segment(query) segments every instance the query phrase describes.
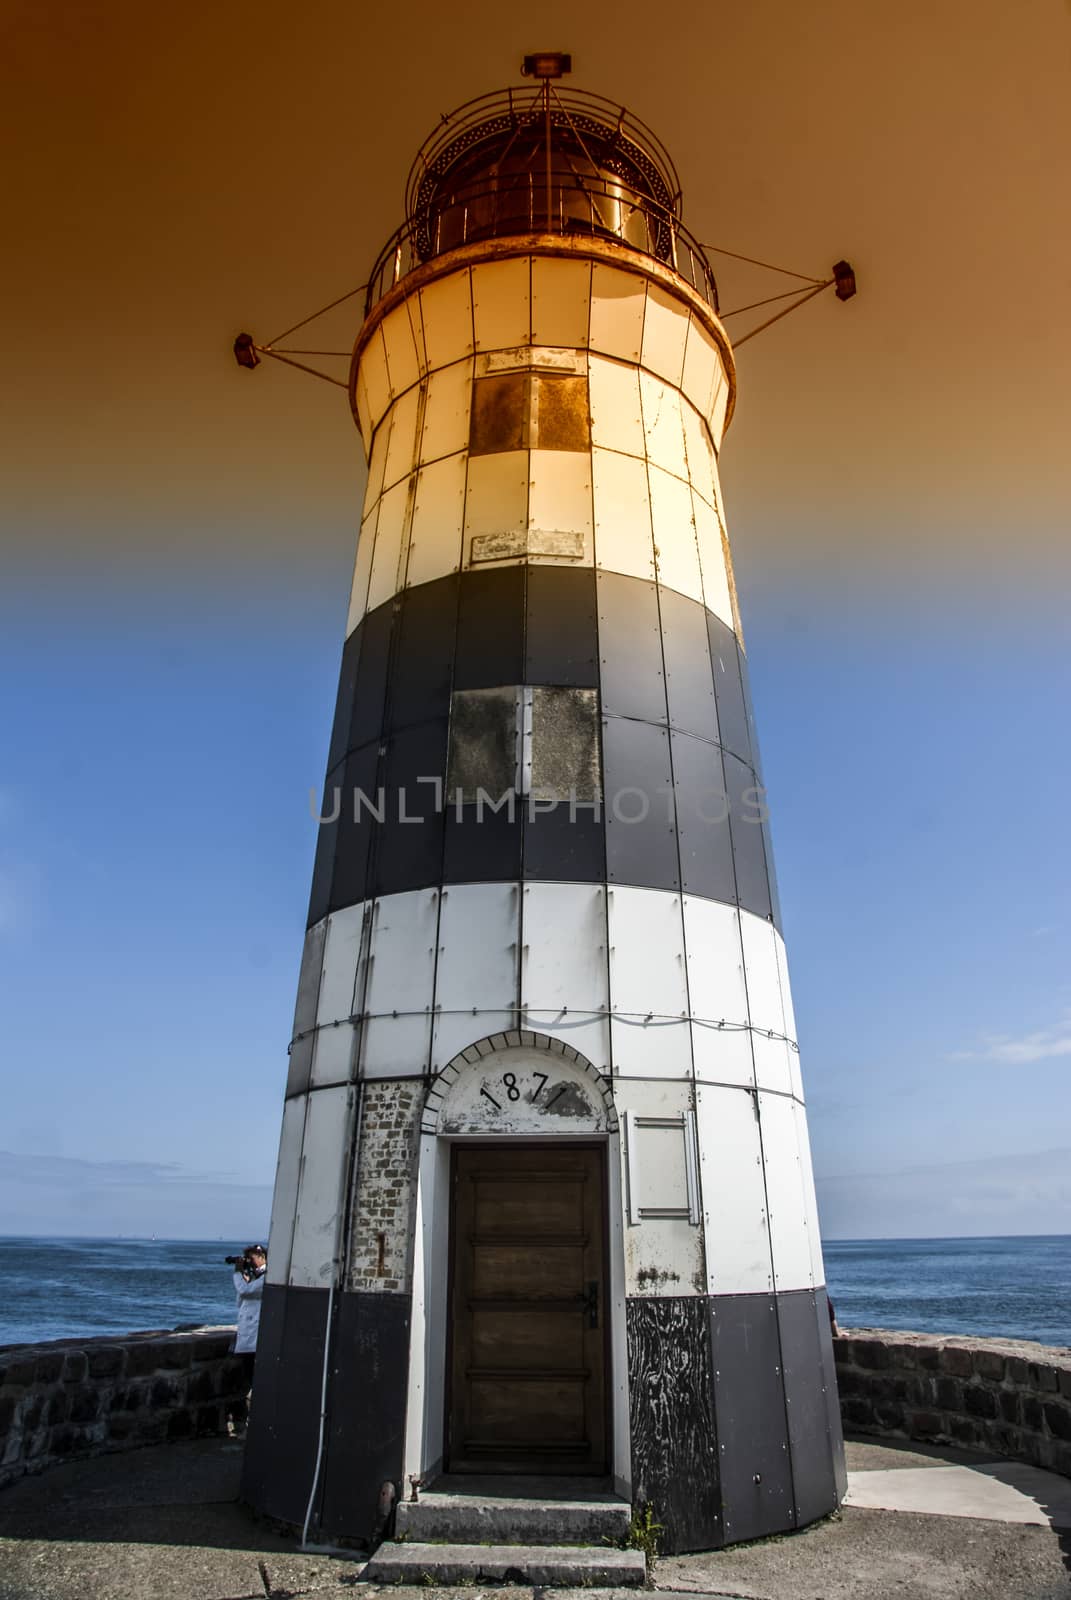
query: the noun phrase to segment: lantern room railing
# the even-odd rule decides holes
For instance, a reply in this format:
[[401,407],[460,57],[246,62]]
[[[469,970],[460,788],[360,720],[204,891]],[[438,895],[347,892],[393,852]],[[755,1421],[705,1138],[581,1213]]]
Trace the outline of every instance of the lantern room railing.
[[717,282],[702,247],[672,210],[607,174],[579,174],[573,169],[553,173],[548,184],[541,174],[514,174],[494,182],[466,185],[457,192],[437,195],[431,205],[404,222],[381,251],[370,276],[366,300],[366,315],[404,278],[423,263],[456,248],[490,239],[549,234],[572,239],[593,238],[616,244],[662,263],[678,275],[717,312],[718,308]]

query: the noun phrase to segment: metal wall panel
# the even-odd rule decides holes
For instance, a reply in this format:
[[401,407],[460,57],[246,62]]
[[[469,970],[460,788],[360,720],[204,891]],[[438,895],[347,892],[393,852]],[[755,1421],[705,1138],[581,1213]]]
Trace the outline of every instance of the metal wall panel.
[[[376,803],[379,766],[379,746],[373,742],[353,751],[346,761],[341,786],[339,819],[334,829],[333,869],[330,894],[330,909],[353,905],[368,897],[368,863],[374,825],[364,807],[355,818],[354,798],[357,791]],[[329,831],[321,827],[321,838]]]
[[346,741],[346,750],[353,750],[381,737],[384,726],[385,697],[390,664],[390,650],[394,616],[393,603],[389,601],[382,606],[366,614],[360,628],[361,645],[354,692],[351,720]]
[[410,493],[408,481],[403,481],[385,492],[380,499],[374,552],[368,590],[367,607],[372,609],[393,596],[401,586],[405,565],[406,519]]
[[515,798],[521,768],[522,740],[519,693],[515,686],[497,686],[488,688],[457,690],[451,700],[447,786],[448,804],[475,803],[478,811],[489,800],[497,806],[497,797]]
[[394,397],[400,396],[418,381],[423,364],[424,351],[421,328],[418,348],[417,331],[410,316],[408,300],[386,316],[381,325],[386,353],[391,392]]
[[[529,559],[533,561],[558,561],[572,559],[590,566],[593,562],[593,507],[591,458],[587,452],[536,449],[531,452],[528,507],[529,539]],[[563,541],[539,536],[559,534],[575,536],[561,553]]]
[[764,918],[772,915],[762,827],[759,820],[761,796],[757,796],[755,777],[751,770],[730,754],[724,753],[726,788],[730,806],[730,823],[738,904]]
[[587,346],[591,289],[591,266],[589,262],[536,257],[531,260],[532,286],[532,341],[534,345],[574,348]]
[[472,270],[472,289],[476,347],[477,351],[512,348],[528,344],[530,339],[530,263],[526,257],[474,266]]
[[[344,1292],[336,1301],[337,1317],[320,1522],[322,1533],[329,1538],[347,1536],[371,1543],[378,1527],[380,1494],[384,1482],[400,1483],[403,1472],[404,1419],[406,1414],[412,1297],[399,1294]],[[311,1479],[311,1474],[300,1479],[303,1489]]]
[[[308,915],[306,925],[310,927],[322,921],[330,907],[335,868],[339,823],[337,819],[320,822],[317,828]],[[323,789],[318,816],[322,818],[335,818],[335,796],[337,791],[340,810],[345,776],[345,762],[328,772]],[[310,791],[310,806],[314,799],[314,791]]]
[[546,566],[529,566],[527,573],[525,629],[525,664],[521,682],[534,685],[545,684],[598,687],[598,639],[595,574],[591,567],[568,571]]
[[389,413],[382,426],[376,431],[372,441],[372,447],[368,462],[368,471],[363,506],[363,514],[367,514],[374,506],[382,490],[390,442],[391,422]]
[[681,384],[689,322],[689,314],[681,302],[657,285],[648,282],[641,360],[642,365],[678,388]]
[[678,895],[618,885],[608,890],[611,1039],[614,1072],[624,1076],[679,1079],[691,1077],[691,1059],[681,903]]
[[438,890],[426,889],[381,898],[375,904],[371,958],[364,1007],[368,1019],[365,1023],[361,1051],[361,1071],[364,1078],[420,1075],[428,1069],[438,926]]
[[425,407],[419,447],[421,462],[425,464],[443,457],[454,455],[466,449],[468,443],[472,392],[472,362],[467,358],[431,373],[427,381]]
[[304,1287],[327,1287],[331,1280],[342,1183],[347,1158],[350,1131],[347,1111],[348,1087],[319,1089],[308,1096],[289,1280],[289,1284]]
[[819,1336],[819,1342],[827,1420],[833,1460],[834,1483],[838,1501],[843,1502],[848,1488],[841,1417],[827,1292],[823,1287],[815,1291]]
[[721,357],[713,340],[707,331],[701,327],[695,316],[690,314],[681,386],[685,394],[703,417],[708,418],[711,412],[714,387],[721,364]]
[[404,729],[393,737],[388,748],[385,820],[378,830],[376,856],[374,865],[376,895],[395,893],[437,883],[441,877],[443,818],[432,781],[446,775],[447,723],[445,718]]
[[418,291],[428,369],[432,370],[449,364],[473,352],[474,341],[471,296],[470,275],[466,268],[436,280]]
[[819,1212],[814,1179],[806,1114],[804,1107],[798,1101],[794,1106],[794,1115],[800,1159],[800,1169],[803,1194],[803,1213],[809,1241],[813,1282],[816,1288],[825,1284],[826,1278],[824,1263]]
[[667,1554],[711,1548],[722,1543],[719,1495],[719,1462],[712,1404],[711,1354],[705,1303],[697,1298],[629,1298],[626,1311],[632,1456],[632,1494],[635,1505],[652,1504],[663,1526],[662,1547]]
[[363,626],[359,624],[346,639],[343,649],[327,765],[329,772],[344,758],[350,747],[349,739]]
[[614,717],[603,721],[604,812],[606,823],[607,875],[610,882],[664,889],[679,887],[679,869],[668,731],[650,724]]
[[376,528],[380,506],[378,500],[362,521],[358,540],[346,628],[347,637],[361,621],[367,607],[367,595],[375,545]]
[[418,387],[413,387],[393,403],[389,417],[390,429],[389,441],[384,470],[383,490],[387,490],[410,474],[417,462],[418,450],[417,444],[420,404],[420,393]]
[[533,802],[526,805],[524,821],[523,876],[527,879],[597,882],[606,878],[605,828],[597,806],[580,803],[559,802],[553,805]]
[[549,373],[534,372],[531,381],[530,435],[527,443],[531,449],[590,452],[591,443],[589,388],[586,375],[567,376],[559,372]]
[[596,562],[598,567],[644,579],[651,579],[655,576],[650,502],[646,464],[632,457],[597,448],[592,451]]
[[704,603],[725,627],[732,631],[734,621],[730,589],[726,568],[721,526],[715,510],[693,489],[692,504],[697,546],[702,577]]
[[526,692],[527,714],[530,718],[530,742],[526,761],[531,815],[539,803],[562,802],[596,804],[602,795],[599,736],[598,698],[594,689],[553,686],[535,686]]
[[658,582],[703,603],[703,590],[691,491],[686,483],[652,466],[649,470],[649,484]]
[[637,363],[641,352],[646,295],[644,277],[597,263],[593,265],[590,322],[590,340],[591,348],[609,356]]
[[470,457],[531,448],[530,425],[532,402],[530,375],[523,371],[510,371],[478,377],[473,384],[471,422],[468,444]]
[[318,1029],[315,1036],[310,1085],[314,1089],[347,1084],[355,1075],[355,1057],[357,1042],[357,1029],[350,1021],[341,1021]]
[[787,1096],[761,1091],[758,1095],[775,1284],[778,1292],[813,1287],[813,1273],[809,1233],[804,1212],[804,1198],[796,1120],[796,1103]]
[[528,1027],[563,1039],[589,1059],[601,1072],[609,1069],[609,1023],[605,1014],[609,1006],[609,989],[605,889],[586,884],[530,882],[523,887],[521,993]]
[[743,1026],[747,1023],[747,1000],[736,908],[687,893],[683,899],[684,926],[687,952],[691,1014],[695,1017]]
[[465,573],[460,588],[454,689],[472,689],[521,684],[523,678],[525,595],[524,588],[525,570],[520,565]]
[[519,884],[483,883],[451,886],[443,891],[441,898],[433,1044],[433,1069],[440,1070],[456,1053],[484,1037],[515,1026],[518,991]]
[[325,945],[329,919],[325,919],[307,930],[304,941],[293,1025],[293,1035],[305,1032],[316,1024]]
[[705,611],[702,605],[669,589],[661,588],[659,601],[669,720],[672,727],[711,741],[718,740],[718,724]]
[[459,570],[462,558],[462,536],[467,466],[467,457],[464,453],[450,456],[421,468],[417,480],[405,581],[409,586],[427,582]]
[[[374,330],[361,354],[360,363],[360,374],[368,407],[368,422],[371,430],[375,430],[379,425],[391,401],[391,392],[381,325]],[[370,439],[370,432],[365,431],[364,436],[367,445]]]
[[681,409],[689,482],[708,505],[716,509],[718,502],[715,473],[716,464],[705,423],[694,407],[682,398]]
[[646,455],[652,464],[683,480],[688,481],[688,471],[680,396],[678,391],[650,373],[640,371],[639,378],[643,424],[646,443]]
[[[481,813],[476,804],[464,804],[459,813],[452,796],[448,795],[445,829],[443,881],[450,884],[517,880],[521,874],[524,800],[514,798],[512,816],[506,807],[495,811],[486,803]],[[493,803],[501,801],[501,792],[491,788],[489,792]]]
[[721,1295],[769,1293],[774,1288],[761,1147],[754,1095],[746,1088],[709,1087],[699,1083],[695,1093],[708,1293]]
[[794,1041],[798,1038],[790,984],[786,949],[784,941],[780,933],[775,932],[774,945],[776,954],[784,1022],[784,1030],[788,1038]]
[[354,1010],[354,994],[364,915],[364,905],[357,904],[335,911],[327,918],[322,970],[316,1013],[316,1023],[322,1027],[351,1016]]
[[287,1283],[289,1275],[307,1100],[304,1094],[286,1100],[284,1104],[278,1158],[273,1194],[268,1249],[267,1283]]
[[782,1004],[777,956],[778,935],[770,923],[742,910],[740,915],[741,933],[747,985],[750,1023],[756,1028],[785,1034],[785,1022]]
[[805,1100],[805,1092],[801,1069],[801,1057],[798,1044],[789,1046],[788,1058],[793,1097],[802,1105]]
[[711,431],[716,448],[720,448],[725,426],[729,395],[729,389],[728,384],[723,373],[719,372],[716,380],[715,393],[711,413]]
[[747,763],[751,763],[751,743],[740,673],[740,661],[736,638],[731,626],[717,616],[710,616],[708,620],[708,632],[717,703],[721,742],[726,749]]
[[[837,1503],[833,1459],[833,1446],[829,1433],[818,1326],[819,1308],[815,1293],[805,1291],[777,1296],[778,1317],[780,1328],[789,1439],[797,1525],[802,1527],[829,1513]],[[823,1296],[822,1312],[826,1314]]]
[[646,439],[641,406],[638,369],[634,366],[592,355],[589,366],[589,387],[593,444],[642,458],[646,455]]
[[368,457],[374,433],[368,397],[367,383],[360,365],[357,371],[354,387],[358,425],[364,446],[366,460]]
[[710,1303],[716,1423],[718,1434],[725,1541],[739,1542],[790,1529],[795,1521],[776,1305],[773,1295],[716,1296]]
[[789,1058],[789,1047],[783,1039],[776,1037],[768,1037],[765,1033],[755,1030],[752,1035],[752,1045],[755,1067],[755,1079],[759,1088],[791,1096],[793,1084]]
[[606,713],[666,723],[667,713],[657,592],[654,583],[642,583],[613,572],[600,571],[596,579],[602,707]]
[[689,893],[731,903],[735,898],[735,874],[721,751],[717,746],[684,734],[672,733],[671,747],[681,878],[682,887]]
[[[524,449],[471,457],[469,462],[465,506],[466,565],[473,561],[472,540],[490,534],[523,533],[527,525],[529,470],[530,453]],[[475,558],[481,554],[478,546]]]
[[457,619],[459,578],[453,575],[404,591],[397,625],[400,631],[399,644],[390,684],[389,723],[394,728],[449,715]]
[[265,1288],[257,1348],[258,1399],[249,1419],[249,1443],[243,1459],[241,1492],[262,1514],[299,1525],[303,1522],[316,1456],[328,1290],[298,1289],[269,1284]]
[[692,1044],[695,1079],[712,1085],[726,1085],[752,1089],[755,1082],[754,1065],[750,1031],[745,1027],[719,1027],[715,1023],[697,1020],[692,1023]]

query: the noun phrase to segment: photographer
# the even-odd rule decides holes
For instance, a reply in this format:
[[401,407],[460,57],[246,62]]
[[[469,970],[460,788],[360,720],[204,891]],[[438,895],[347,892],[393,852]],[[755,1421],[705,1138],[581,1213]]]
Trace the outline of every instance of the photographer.
[[247,1247],[241,1256],[226,1258],[227,1264],[234,1268],[233,1279],[238,1302],[237,1325],[234,1352],[242,1358],[247,1385],[252,1384],[267,1257],[265,1248],[258,1244]]

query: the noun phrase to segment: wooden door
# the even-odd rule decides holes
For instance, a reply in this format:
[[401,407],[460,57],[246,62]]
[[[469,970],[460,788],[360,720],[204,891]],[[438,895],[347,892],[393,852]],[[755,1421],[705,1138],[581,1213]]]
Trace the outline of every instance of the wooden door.
[[601,1146],[495,1146],[455,1148],[451,1229],[451,1334],[447,1466],[449,1470],[541,1474],[601,1474],[607,1471],[605,1348],[607,1272],[605,1262],[604,1156]]

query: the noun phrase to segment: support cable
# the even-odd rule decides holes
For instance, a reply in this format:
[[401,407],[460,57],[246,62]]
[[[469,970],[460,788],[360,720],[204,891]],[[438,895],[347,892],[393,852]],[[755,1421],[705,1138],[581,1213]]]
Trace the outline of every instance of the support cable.
[[269,342],[268,349],[273,345],[332,309],[365,290],[370,286],[367,281],[356,288],[347,292],[325,306],[301,320],[282,332]]
[[836,280],[830,279],[824,282],[817,283],[815,287],[798,299],[792,304],[765,321],[738,340],[734,342],[733,348],[735,353],[747,341],[800,307],[831,286]]
[[333,385],[340,387],[348,391],[348,383],[321,372],[305,363],[294,360],[289,357],[273,350],[270,346],[253,346],[259,353],[267,356],[317,377]]
[[806,290],[795,288],[795,289],[764,298],[727,312],[719,312],[719,318],[723,321],[730,317],[782,300],[805,294]]
[[801,274],[790,269],[786,269],[749,256],[707,243],[703,243],[701,248],[769,270],[799,279],[804,282],[816,285],[823,281],[807,275]]

